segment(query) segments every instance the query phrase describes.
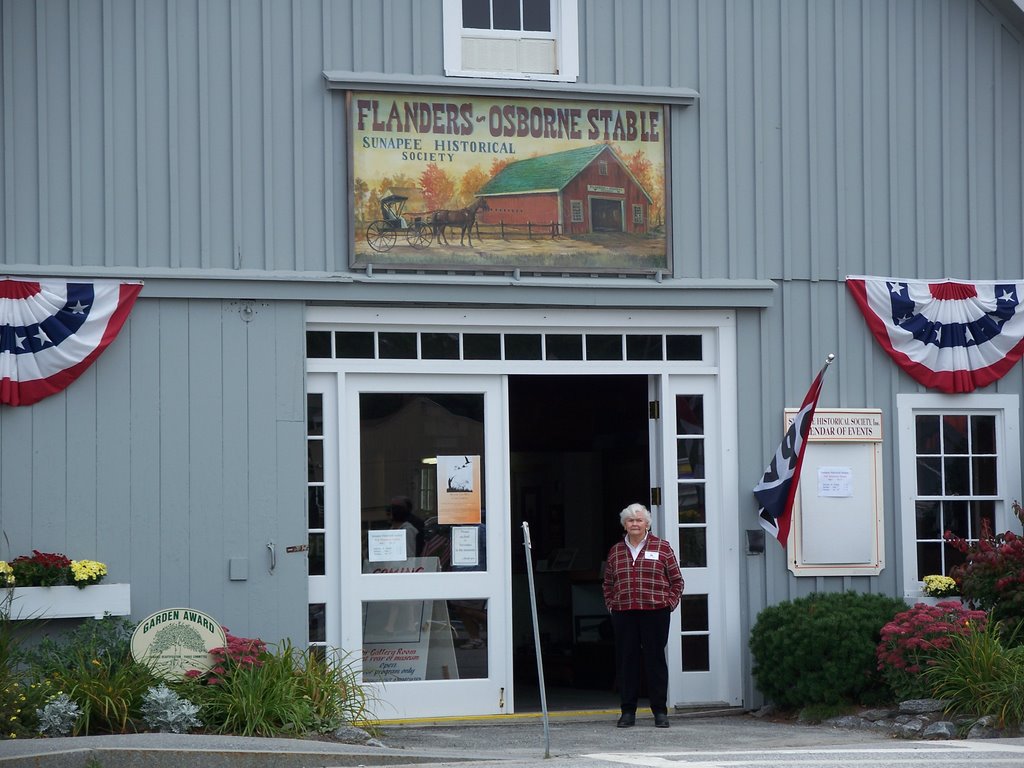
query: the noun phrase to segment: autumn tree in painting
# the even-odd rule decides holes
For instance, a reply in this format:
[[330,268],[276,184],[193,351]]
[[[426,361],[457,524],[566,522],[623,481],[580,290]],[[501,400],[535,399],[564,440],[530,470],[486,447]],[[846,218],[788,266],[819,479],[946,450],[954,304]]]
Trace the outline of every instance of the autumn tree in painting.
[[621,152],[617,152],[624,160],[625,165],[644,189],[651,196],[651,203],[648,218],[652,225],[659,225],[663,222],[664,210],[664,186],[662,174],[656,172],[650,160],[640,149],[635,152],[624,156]]
[[368,185],[364,179],[356,178],[353,184],[353,209],[358,220],[365,221],[369,204],[370,190]]
[[507,157],[495,157],[491,164],[489,177],[492,178],[496,177],[502,170],[515,161]]
[[459,203],[460,207],[469,205],[475,198],[478,191],[486,184],[490,177],[478,166],[474,166],[465,173],[462,177],[459,184]]
[[419,185],[422,191],[428,209],[435,210],[448,207],[450,202],[454,196],[456,185],[455,181],[435,163],[429,163],[419,178]]

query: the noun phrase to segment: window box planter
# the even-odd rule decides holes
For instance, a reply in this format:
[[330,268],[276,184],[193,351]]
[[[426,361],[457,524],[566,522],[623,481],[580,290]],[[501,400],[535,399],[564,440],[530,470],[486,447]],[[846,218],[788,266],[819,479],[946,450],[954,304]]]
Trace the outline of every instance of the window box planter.
[[[14,587],[10,596],[10,618],[14,620],[36,619],[101,618],[106,614],[121,616],[130,614],[130,584],[123,583],[93,585],[82,588],[71,586],[37,587]],[[7,594],[0,593],[0,598],[6,602]]]

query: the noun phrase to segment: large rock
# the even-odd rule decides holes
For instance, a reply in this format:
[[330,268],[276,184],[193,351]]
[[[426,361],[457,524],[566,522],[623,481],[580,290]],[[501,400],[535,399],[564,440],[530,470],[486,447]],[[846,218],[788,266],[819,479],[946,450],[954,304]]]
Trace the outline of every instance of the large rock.
[[936,699],[915,699],[901,702],[899,706],[899,711],[904,714],[925,714],[938,712],[942,712],[946,707],[946,702]]
[[920,718],[913,718],[904,722],[896,724],[893,729],[894,735],[904,738],[916,738],[921,735],[925,727],[925,721]]
[[956,738],[957,734],[957,728],[954,722],[944,720],[932,723],[926,727],[921,734],[922,738],[935,740]]
[[858,713],[859,717],[873,722],[891,718],[896,714],[896,711],[892,709],[884,709],[878,708],[864,710]]

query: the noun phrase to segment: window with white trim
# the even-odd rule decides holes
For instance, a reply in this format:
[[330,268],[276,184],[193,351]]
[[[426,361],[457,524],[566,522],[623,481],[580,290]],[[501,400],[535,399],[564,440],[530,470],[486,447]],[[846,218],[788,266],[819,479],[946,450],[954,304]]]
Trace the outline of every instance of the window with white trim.
[[450,76],[547,80],[575,82],[579,75],[578,9],[576,0],[443,0],[445,72]]
[[644,216],[643,207],[638,204],[632,204],[632,221],[634,225],[640,225],[644,223]]
[[1012,501],[1020,497],[1020,455],[1018,435],[1018,397],[1003,395],[897,395],[899,427],[899,453],[904,569],[904,594],[909,597],[920,596],[923,576],[949,573],[950,569],[964,560],[962,555],[943,539],[946,532],[976,542],[985,527],[996,533],[1013,528]]
[[576,223],[581,223],[584,219],[583,200],[570,200],[571,222]]

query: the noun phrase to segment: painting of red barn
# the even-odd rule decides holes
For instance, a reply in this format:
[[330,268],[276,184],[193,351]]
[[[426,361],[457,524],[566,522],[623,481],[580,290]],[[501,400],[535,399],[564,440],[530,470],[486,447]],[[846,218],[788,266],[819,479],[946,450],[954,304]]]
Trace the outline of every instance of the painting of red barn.
[[347,101],[353,169],[350,201],[352,268],[522,271],[541,273],[656,273],[672,269],[667,234],[668,191],[666,187],[667,111],[660,105],[530,99],[350,93]]
[[562,234],[618,233],[647,234],[650,228],[651,197],[610,146],[605,143],[518,161],[507,166],[478,191],[477,195],[486,199],[490,210],[480,216],[482,222],[515,225],[549,222],[557,223]]

